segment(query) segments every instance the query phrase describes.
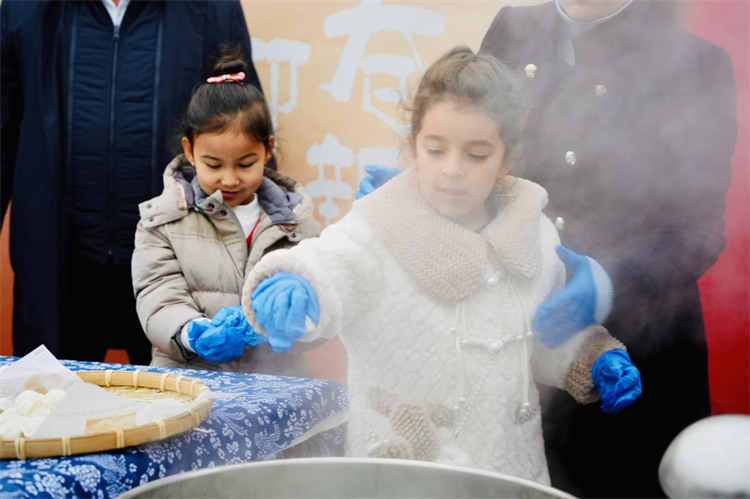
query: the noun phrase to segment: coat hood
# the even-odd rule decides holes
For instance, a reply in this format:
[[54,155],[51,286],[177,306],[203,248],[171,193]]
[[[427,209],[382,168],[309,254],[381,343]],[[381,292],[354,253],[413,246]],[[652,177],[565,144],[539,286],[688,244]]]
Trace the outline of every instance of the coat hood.
[[[194,168],[187,160],[183,154],[174,158],[167,166],[163,175],[164,189],[161,195],[139,205],[141,220],[145,227],[151,227],[175,221],[187,215],[189,211],[201,211],[210,216],[214,212],[224,209],[225,205],[220,190],[209,196],[200,187]],[[297,223],[294,209],[302,200],[299,183],[289,177],[269,169],[265,169],[263,181],[256,192],[260,206],[268,215],[273,223]]]

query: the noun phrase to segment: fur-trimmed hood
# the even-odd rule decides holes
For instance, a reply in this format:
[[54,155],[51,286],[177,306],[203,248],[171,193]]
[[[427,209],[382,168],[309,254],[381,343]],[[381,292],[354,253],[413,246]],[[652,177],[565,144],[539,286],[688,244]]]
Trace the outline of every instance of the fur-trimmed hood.
[[[141,220],[145,227],[151,227],[175,221],[185,216],[190,210],[201,211],[210,216],[224,204],[221,192],[217,191],[209,196],[201,188],[198,182],[194,167],[189,163],[183,154],[174,158],[167,166],[163,175],[164,189],[161,195],[139,205]],[[295,208],[303,201],[300,184],[291,178],[267,168],[264,172],[264,177],[256,193],[260,206],[274,224],[296,224]]]

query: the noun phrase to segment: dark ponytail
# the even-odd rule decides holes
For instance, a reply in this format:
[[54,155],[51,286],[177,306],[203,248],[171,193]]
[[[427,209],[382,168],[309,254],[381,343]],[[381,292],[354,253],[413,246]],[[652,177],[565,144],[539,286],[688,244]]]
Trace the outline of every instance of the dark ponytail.
[[213,72],[212,76],[219,76],[225,74],[232,74],[246,71],[248,67],[248,63],[244,60],[243,51],[239,46],[235,45],[226,44],[221,46],[220,53],[222,54],[213,67]]
[[[269,108],[261,91],[252,84],[228,79],[222,82],[214,83],[204,82],[195,90],[181,123],[181,136],[187,137],[190,143],[194,146],[194,138],[201,134],[221,132],[230,126],[235,127],[270,150],[270,139],[273,134],[273,125]],[[214,76],[233,75],[246,71],[249,63],[244,60],[241,49],[237,46],[225,45],[221,47],[221,56],[214,66]]]

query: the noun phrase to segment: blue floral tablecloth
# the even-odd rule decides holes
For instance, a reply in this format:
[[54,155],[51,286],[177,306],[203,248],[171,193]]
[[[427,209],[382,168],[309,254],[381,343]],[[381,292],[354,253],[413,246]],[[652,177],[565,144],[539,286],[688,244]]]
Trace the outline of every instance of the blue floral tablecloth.
[[[100,498],[115,497],[134,487],[166,476],[197,469],[281,457],[340,456],[343,452],[343,427],[335,425],[337,414],[343,418],[348,400],[346,390],[334,381],[266,375],[173,369],[89,362],[61,361],[70,370],[139,370],[147,372],[166,372],[198,378],[213,391],[231,394],[235,397],[214,399],[210,415],[197,427],[187,432],[162,440],[115,451],[66,457],[0,461],[0,497],[95,497]],[[18,360],[12,357],[0,357],[0,366]],[[293,445],[315,433],[319,427],[321,432],[290,449]]]

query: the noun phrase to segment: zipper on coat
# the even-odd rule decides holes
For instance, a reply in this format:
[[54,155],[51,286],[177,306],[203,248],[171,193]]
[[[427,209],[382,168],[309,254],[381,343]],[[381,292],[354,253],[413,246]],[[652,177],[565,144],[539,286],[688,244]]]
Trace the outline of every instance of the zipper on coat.
[[113,216],[114,164],[114,144],[115,122],[115,107],[117,84],[116,85],[120,31],[120,26],[114,26],[112,49],[112,69],[111,74],[110,97],[109,136],[109,156],[107,178],[108,185],[107,198],[107,230],[105,236],[105,242],[109,258],[113,256]]
[[163,165],[156,164],[158,160],[159,140],[161,136],[158,132],[158,122],[160,102],[160,83],[162,60],[162,51],[164,24],[164,9],[159,11],[159,19],[157,31],[154,82],[154,100],[152,110],[152,132],[151,155],[151,195],[157,195],[161,186],[161,176],[152,174],[155,172],[160,173]]
[[[78,21],[80,4],[75,4],[73,11],[73,19],[71,31],[67,84],[68,88],[66,123],[66,149],[65,153],[66,161],[65,165],[66,171],[66,192],[70,192],[72,184],[72,179],[73,119],[74,97],[75,73],[76,51],[78,31]],[[70,201],[66,199],[66,209],[70,212]]]

